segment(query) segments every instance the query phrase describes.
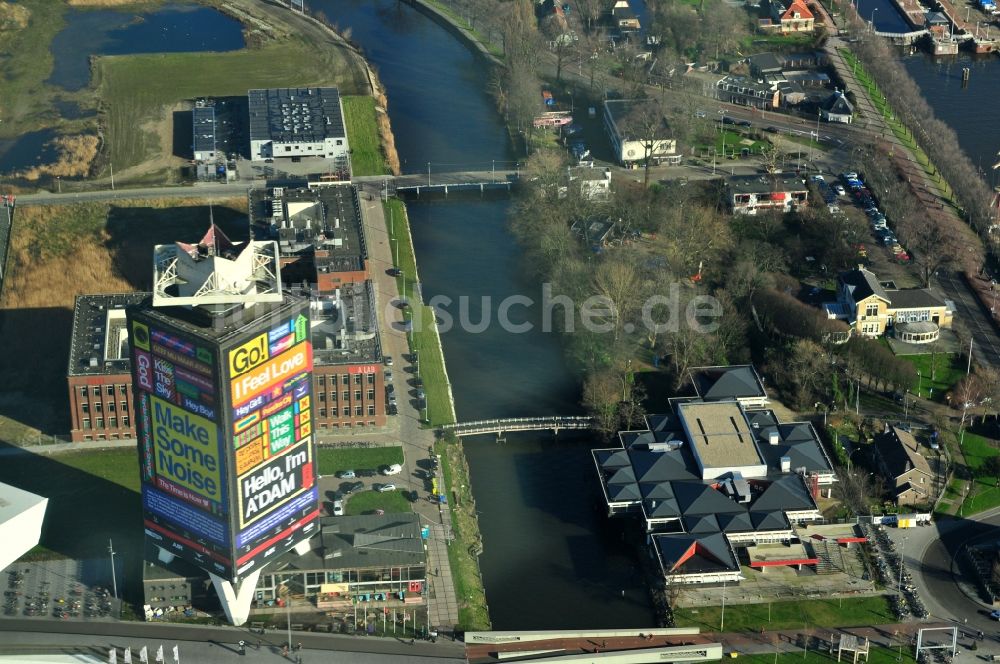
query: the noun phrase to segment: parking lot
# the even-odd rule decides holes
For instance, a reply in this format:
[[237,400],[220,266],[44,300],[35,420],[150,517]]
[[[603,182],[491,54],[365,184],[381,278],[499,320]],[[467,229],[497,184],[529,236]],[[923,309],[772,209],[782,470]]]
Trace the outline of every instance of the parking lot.
[[4,571],[6,586],[4,592],[4,617],[53,618],[82,620],[93,619],[116,619],[119,614],[119,602],[113,596],[112,590],[104,585],[110,575],[110,561],[106,559],[76,561],[67,559],[17,563]]

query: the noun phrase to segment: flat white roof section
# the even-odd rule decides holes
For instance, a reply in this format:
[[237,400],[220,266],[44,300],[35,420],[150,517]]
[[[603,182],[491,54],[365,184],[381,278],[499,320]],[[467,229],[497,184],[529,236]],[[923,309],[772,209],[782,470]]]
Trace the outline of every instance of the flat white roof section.
[[0,569],[5,569],[39,543],[48,498],[40,496],[7,484],[0,483]]

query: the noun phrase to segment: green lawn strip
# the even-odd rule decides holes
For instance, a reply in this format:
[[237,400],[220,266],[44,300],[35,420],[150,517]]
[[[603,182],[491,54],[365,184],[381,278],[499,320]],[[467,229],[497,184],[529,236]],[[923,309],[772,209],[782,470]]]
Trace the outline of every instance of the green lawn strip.
[[54,37],[65,25],[66,3],[49,0],[23,0],[13,4],[22,6],[31,12],[26,28],[4,30],[0,42],[0,56],[3,60],[4,102],[0,107],[0,136],[13,137],[45,125],[47,120],[55,120],[55,114],[52,103],[56,88],[45,83],[53,69],[54,57],[50,48]]
[[459,609],[460,626],[466,630],[485,630],[491,627],[477,558],[473,551],[480,538],[474,500],[472,496],[467,468],[461,442],[450,436],[435,443],[435,452],[440,456],[446,485],[450,488],[448,495],[450,506],[454,539],[448,547],[448,553]]
[[[794,629],[804,626],[825,628],[885,624],[897,622],[884,596],[859,598],[825,598],[821,597],[794,601],[777,601],[770,603],[770,621],[768,621],[769,603],[726,605],[724,630],[728,632],[743,631],[759,632],[761,628],[768,630]],[[675,627],[699,627],[704,631],[719,631],[721,619],[721,606],[687,607],[675,609],[674,613]]]
[[925,171],[934,181],[943,197],[953,203],[953,193],[949,185],[940,175],[937,169],[932,163],[929,157],[917,143],[911,132],[903,123],[899,121],[887,99],[879,90],[876,82],[869,77],[862,64],[852,52],[842,48],[841,54],[849,66],[851,66],[857,79],[866,89],[873,104],[883,117],[898,140],[913,153],[915,159],[923,167]]
[[829,144],[819,142],[811,137],[802,135],[785,133],[781,135],[783,140],[802,145],[814,149],[826,151],[834,150],[834,146]]
[[310,86],[339,86],[342,94],[349,95],[365,91],[366,79],[345,47],[317,49],[307,43],[288,40],[267,43],[264,47],[223,53],[174,53],[120,56],[103,56],[96,58],[95,81],[106,111],[106,139],[110,145],[112,162],[120,170],[157,156],[172,146],[163,146],[150,124],[162,120],[171,106],[202,96],[245,96],[250,88]]
[[404,463],[403,447],[351,448],[334,448],[321,446],[318,450],[318,465],[320,475],[332,475],[339,471],[346,470],[377,470],[382,466]]
[[502,48],[488,41],[484,35],[474,28],[472,24],[468,21],[466,16],[457,13],[447,6],[437,0],[424,0],[425,4],[430,6],[444,14],[452,20],[460,27],[468,31],[473,37],[478,42],[482,45],[493,55],[502,59],[504,55]]
[[[769,143],[765,141],[759,141],[750,139],[735,131],[729,130],[725,130],[716,137],[715,146],[716,151],[720,154],[733,155],[734,149],[738,156],[743,149],[748,149],[751,154],[759,154],[762,149],[769,147]],[[745,143],[744,140],[749,140],[749,143]]]
[[933,400],[944,402],[944,396],[965,373],[965,367],[961,362],[958,355],[950,353],[937,353],[933,361],[934,371],[932,380],[932,358],[930,354],[918,355],[905,355],[899,357],[913,364],[920,373],[919,379],[912,386],[911,390],[915,395],[920,390],[919,396],[926,398],[931,398],[931,389],[933,389]]
[[[786,652],[778,654],[757,654],[749,655],[741,654],[739,658],[740,663],[759,664],[824,664],[837,661],[836,649],[832,654],[826,650],[799,650],[795,652]],[[871,646],[867,660],[871,664],[911,664],[915,662],[911,646],[902,644],[902,648],[890,648],[875,646]],[[850,657],[846,650],[844,656]]]
[[371,513],[381,508],[386,513],[407,513],[412,511],[411,504],[400,490],[383,492],[368,490],[347,497],[345,508],[345,515],[352,516]]
[[986,459],[1000,455],[1000,442],[965,431],[962,446],[966,463],[974,479],[960,508],[961,513],[966,516],[980,512],[1000,505],[1000,478],[993,475],[984,475],[981,470]]
[[377,123],[377,114],[374,98],[369,96],[343,96],[342,100],[349,145],[351,150],[352,174],[360,176],[389,174],[382,146]]
[[[409,335],[411,350],[418,354],[419,370],[427,397],[427,409],[426,418],[430,426],[436,427],[454,422],[454,415],[449,392],[447,376],[440,341],[435,329],[435,314],[432,308],[424,306],[413,306],[408,316],[413,322],[413,330]],[[408,223],[403,202],[393,199],[384,204],[385,216],[394,245],[394,251],[398,257],[397,265],[404,273],[396,279],[398,290],[406,300],[415,305],[414,282],[417,273],[414,253],[407,227]]]

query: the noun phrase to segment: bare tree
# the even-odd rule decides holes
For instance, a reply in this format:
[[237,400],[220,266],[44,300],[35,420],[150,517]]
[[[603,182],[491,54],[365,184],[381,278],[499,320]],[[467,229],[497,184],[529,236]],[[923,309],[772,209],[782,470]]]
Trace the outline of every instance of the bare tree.
[[666,122],[662,103],[657,100],[648,99],[634,101],[631,108],[622,119],[622,129],[628,138],[639,143],[643,151],[644,179],[644,185],[648,187],[649,179],[649,168],[656,155],[664,151],[664,144],[669,138],[669,128]]
[[913,251],[915,264],[919,267],[924,288],[929,287],[931,277],[938,269],[950,265],[961,250],[961,239],[950,226],[942,223],[926,214],[913,214],[903,220],[899,227],[900,236],[907,247]]
[[612,369],[604,369],[591,372],[584,380],[582,394],[582,404],[596,420],[598,430],[608,437],[616,431],[618,422],[618,406],[621,396],[619,389],[620,379]]

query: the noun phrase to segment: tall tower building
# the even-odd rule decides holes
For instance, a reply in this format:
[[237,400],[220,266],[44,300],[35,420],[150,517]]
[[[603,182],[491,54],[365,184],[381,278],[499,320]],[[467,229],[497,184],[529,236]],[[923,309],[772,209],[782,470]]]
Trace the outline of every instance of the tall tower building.
[[319,511],[312,413],[312,355],[308,300],[282,293],[277,243],[259,241],[232,243],[214,223],[199,242],[159,245],[154,248],[154,289],[151,297],[127,310],[140,463],[145,534],[154,541],[164,562],[180,557],[208,571],[230,623],[245,623],[259,575],[268,562],[293,548],[307,552],[309,537],[317,531]]

